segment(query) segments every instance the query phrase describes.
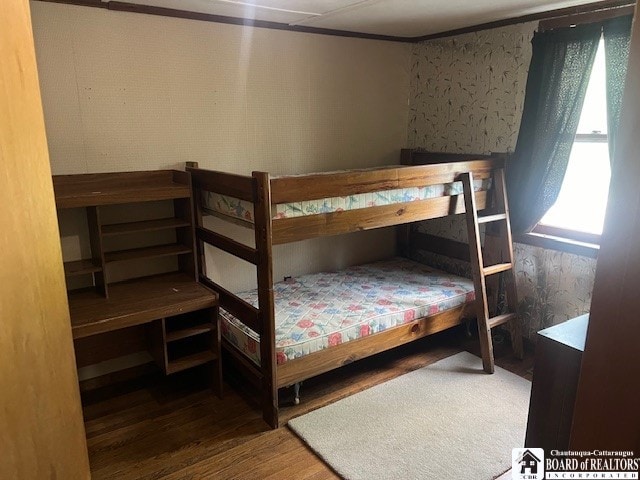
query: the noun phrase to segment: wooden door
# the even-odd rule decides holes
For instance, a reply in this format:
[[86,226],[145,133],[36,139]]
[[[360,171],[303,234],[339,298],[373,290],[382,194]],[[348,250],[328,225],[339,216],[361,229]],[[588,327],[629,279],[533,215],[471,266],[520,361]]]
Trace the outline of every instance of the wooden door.
[[613,167],[605,225],[598,259],[589,324],[578,389],[571,436],[571,449],[584,449],[635,450],[637,456],[640,452],[640,156],[640,59],[640,25],[636,19],[634,23],[628,73],[624,98],[616,160]]
[[37,73],[28,0],[2,0],[0,19],[0,462],[0,478],[17,480],[48,479],[83,479],[90,478],[85,436],[74,357],[51,176]]

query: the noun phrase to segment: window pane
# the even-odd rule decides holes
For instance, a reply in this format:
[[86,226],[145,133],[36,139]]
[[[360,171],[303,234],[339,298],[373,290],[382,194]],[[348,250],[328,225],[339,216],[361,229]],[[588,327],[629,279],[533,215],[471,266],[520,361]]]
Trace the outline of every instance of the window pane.
[[597,132],[607,134],[606,88],[605,59],[604,43],[601,39],[593,66],[577,132],[579,134],[592,133]]
[[567,229],[597,234],[602,234],[603,224],[607,201],[610,175],[610,167],[607,143],[576,142],[573,146],[567,170],[558,199],[554,205],[543,218],[540,223]]

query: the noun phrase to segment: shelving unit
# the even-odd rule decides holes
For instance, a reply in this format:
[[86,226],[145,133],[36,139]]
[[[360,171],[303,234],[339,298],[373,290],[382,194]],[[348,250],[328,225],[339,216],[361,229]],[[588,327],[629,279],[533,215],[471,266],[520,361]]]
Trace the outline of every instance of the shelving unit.
[[[154,346],[153,351],[156,361],[164,370],[166,374],[172,374],[196,366],[211,362],[218,358],[220,354],[220,333],[216,326],[217,320],[217,309],[210,309],[207,315],[199,315],[192,313],[188,313],[175,316],[166,316],[158,325],[154,337]],[[214,372],[215,376],[220,372]]]
[[[69,291],[69,304],[73,336],[77,340],[144,324],[148,335],[149,350],[166,375],[204,364],[212,364],[214,390],[221,392],[220,338],[217,295],[197,282],[195,253],[194,217],[189,173],[169,170],[159,171],[53,176],[57,209],[81,208],[86,211],[89,257],[64,262],[66,279],[86,276],[92,287]],[[161,201],[171,213],[162,218],[118,218],[113,222],[115,205],[150,205]],[[141,266],[151,266],[161,258],[175,258],[173,271],[149,276]],[[112,268],[125,268],[128,280],[115,282]]]
[[[109,274],[109,264],[132,260],[176,256],[187,256],[191,259],[179,259],[179,269],[196,279],[194,256],[193,214],[189,173],[180,171],[157,171],[53,176],[57,209],[86,208],[89,241],[91,246],[91,258],[65,262],[65,272],[67,276],[93,275],[92,283],[97,291],[108,298],[110,281]],[[161,201],[173,201],[173,216],[168,218],[141,219],[136,221],[117,223],[104,223],[103,218],[106,209],[113,205]],[[176,239],[174,243],[158,245],[154,244],[109,251],[105,247],[105,241],[111,238],[129,236],[133,234],[173,230]]]

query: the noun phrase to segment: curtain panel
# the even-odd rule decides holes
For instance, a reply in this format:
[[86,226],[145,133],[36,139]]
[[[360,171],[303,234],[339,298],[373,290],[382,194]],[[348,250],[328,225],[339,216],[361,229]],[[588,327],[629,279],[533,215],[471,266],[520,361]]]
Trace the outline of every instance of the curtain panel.
[[602,25],[605,49],[606,74],[608,143],[610,158],[612,165],[615,157],[615,145],[617,138],[618,127],[628,62],[632,20],[633,16],[625,16],[606,21]]
[[602,24],[590,24],[535,33],[532,43],[532,59],[528,75],[523,113],[516,150],[507,167],[507,187],[509,198],[512,230],[516,234],[529,233],[556,200],[562,184],[577,128],[591,71],[602,30]]

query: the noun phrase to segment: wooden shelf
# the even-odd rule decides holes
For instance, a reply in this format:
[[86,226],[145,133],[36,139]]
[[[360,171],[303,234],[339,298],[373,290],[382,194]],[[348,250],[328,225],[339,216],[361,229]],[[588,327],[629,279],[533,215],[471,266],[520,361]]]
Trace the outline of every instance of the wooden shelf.
[[171,244],[169,245],[163,245],[130,249],[105,253],[105,262],[109,263],[144,258],[156,258],[165,256],[169,256],[187,254],[192,252],[192,249],[187,246],[180,244]]
[[186,338],[203,334],[211,332],[213,329],[213,325],[210,323],[205,323],[203,324],[189,327],[182,329],[167,332],[166,337],[166,342],[172,342]]
[[94,290],[70,292],[69,300],[72,328],[74,338],[80,338],[148,322],[153,320],[211,307],[217,305],[217,295],[196,282],[193,277],[180,272],[142,278],[110,285],[108,299]]
[[[196,247],[190,173],[181,171],[163,170],[157,171],[53,176],[57,209],[84,208],[87,221],[86,228],[91,249],[90,259],[64,263],[66,277],[93,273],[93,287],[68,292],[72,334],[85,365],[121,356],[148,347],[158,365],[168,374],[212,362],[213,388],[219,395],[221,387],[220,343],[218,317],[218,295],[196,282]],[[127,275],[139,278],[110,284],[105,265],[135,259],[150,259],[137,263]],[[161,257],[175,258],[174,272],[143,277],[155,264],[163,268],[162,263],[152,259]],[[135,238],[125,235],[146,232],[152,237],[170,235],[165,240],[156,239],[154,243],[165,242],[170,244],[146,246]],[[106,253],[104,243],[110,238],[119,241],[110,247],[120,249]],[[104,224],[102,218],[112,218],[111,223]],[[94,360],[92,350],[101,350]],[[108,206],[120,204],[124,207],[112,208]],[[86,359],[91,346],[90,360]],[[152,219],[158,215],[165,217]]]
[[217,359],[217,354],[212,351],[208,350],[206,351],[200,352],[182,357],[168,362],[166,372],[168,374],[174,373],[210,362]]
[[96,264],[92,259],[83,259],[85,260],[72,261],[64,262],[64,268],[65,276],[69,277],[90,274],[102,271],[101,266]]
[[181,198],[190,198],[191,192],[187,173],[169,170],[158,171],[110,173],[54,176],[53,182],[57,208],[68,208],[152,201]]
[[143,221],[105,225],[101,225],[102,236],[111,236],[142,232],[163,230],[189,226],[192,224],[188,221],[180,218],[167,218],[162,219]]

